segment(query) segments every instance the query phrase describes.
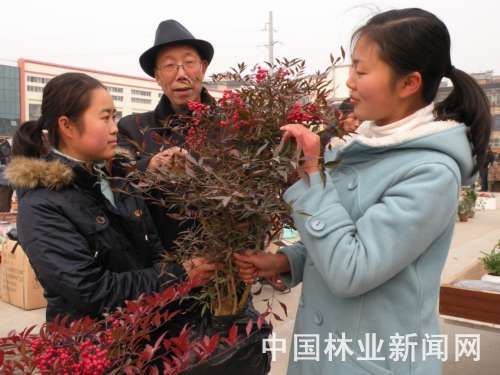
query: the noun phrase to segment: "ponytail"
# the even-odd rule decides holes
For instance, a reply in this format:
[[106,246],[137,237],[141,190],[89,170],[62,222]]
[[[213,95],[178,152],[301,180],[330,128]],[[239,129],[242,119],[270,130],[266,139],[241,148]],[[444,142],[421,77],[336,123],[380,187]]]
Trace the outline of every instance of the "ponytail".
[[17,130],[13,138],[12,149],[12,154],[15,156],[19,156],[39,158],[44,154],[46,150],[45,143],[43,139],[43,121],[41,117],[38,121],[29,121],[22,124]]
[[473,151],[476,161],[474,172],[484,167],[487,162],[486,158],[491,132],[492,120],[490,109],[489,102],[484,92],[474,78],[466,73],[451,66],[448,70],[446,76],[451,79],[453,86],[451,93],[441,102],[436,104],[435,110],[438,119],[445,120],[454,120],[465,124],[469,129],[468,135],[472,145]]

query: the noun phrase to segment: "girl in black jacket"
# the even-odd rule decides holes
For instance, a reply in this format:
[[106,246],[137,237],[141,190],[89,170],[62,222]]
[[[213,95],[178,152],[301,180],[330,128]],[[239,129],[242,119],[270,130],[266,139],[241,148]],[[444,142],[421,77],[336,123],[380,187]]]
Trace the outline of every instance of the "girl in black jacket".
[[184,265],[169,263],[164,271],[159,266],[163,249],[145,202],[135,194],[124,192],[131,189],[124,179],[110,179],[103,162],[114,159],[110,165],[111,175],[123,175],[116,156],[117,127],[114,121],[115,110],[111,96],[100,82],[89,76],[79,73],[66,73],[52,79],[44,88],[41,119],[22,124],[14,137],[13,146],[14,157],[6,172],[7,178],[17,190],[19,201],[17,224],[19,242],[26,253],[44,290],[48,303],[46,320],[52,320],[58,315],[69,315],[73,320],[85,316],[98,317],[105,311],[122,305],[125,300],[137,299],[141,293],[150,294],[161,291],[167,284],[181,281],[187,277],[193,280],[195,286],[204,284],[212,278],[216,266],[197,260]]

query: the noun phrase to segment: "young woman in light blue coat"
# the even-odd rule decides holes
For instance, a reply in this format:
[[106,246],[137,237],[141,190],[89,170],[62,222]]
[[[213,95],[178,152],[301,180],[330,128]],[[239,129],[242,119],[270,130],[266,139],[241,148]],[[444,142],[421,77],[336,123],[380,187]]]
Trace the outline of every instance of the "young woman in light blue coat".
[[[235,256],[242,279],[251,284],[256,278],[279,274],[290,287],[303,283],[291,349],[288,374],[391,375],[433,375],[441,373],[441,363],[445,358],[445,339],[439,335],[437,307],[441,273],[446,260],[456,218],[457,202],[461,184],[471,179],[484,162],[490,135],[491,119],[487,99],[473,78],[452,66],[450,58],[450,37],[444,23],[431,13],[418,9],[404,9],[385,12],[375,16],[354,34],[351,73],[347,83],[356,116],[363,121],[356,135],[335,144],[333,151],[325,151],[325,161],[340,159],[339,166],[327,172],[324,182],[319,173],[320,142],[318,137],[299,124],[283,126],[285,138],[294,138],[306,157],[302,168],[309,174],[309,183],[300,180],[286,191],[284,198],[293,208],[293,217],[302,242],[282,249],[278,254],[261,253]],[[433,103],[442,77],[448,77],[455,87],[443,102]],[[455,344],[450,336],[448,345]]]

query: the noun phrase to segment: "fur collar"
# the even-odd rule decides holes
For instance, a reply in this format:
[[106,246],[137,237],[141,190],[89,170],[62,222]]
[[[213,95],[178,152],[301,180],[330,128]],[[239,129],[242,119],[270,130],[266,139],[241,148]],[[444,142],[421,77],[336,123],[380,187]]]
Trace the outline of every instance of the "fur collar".
[[[13,158],[4,171],[4,175],[11,185],[16,189],[34,189],[40,187],[44,187],[53,190],[59,190],[73,183],[76,177],[78,171],[74,168],[80,164],[57,156],[46,159],[40,158],[17,157]],[[130,154],[127,149],[118,147],[116,150],[117,157],[122,157],[130,160]],[[77,168],[83,171],[84,168]]]
[[4,171],[4,175],[11,185],[16,189],[34,189],[38,187],[45,187],[51,190],[58,190],[72,183],[74,176],[74,172],[72,168],[60,160],[48,160],[36,158],[18,157],[14,157]]

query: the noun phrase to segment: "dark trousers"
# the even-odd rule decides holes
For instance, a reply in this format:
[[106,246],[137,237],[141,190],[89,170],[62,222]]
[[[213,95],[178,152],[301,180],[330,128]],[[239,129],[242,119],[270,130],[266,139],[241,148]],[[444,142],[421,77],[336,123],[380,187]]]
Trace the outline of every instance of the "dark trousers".
[[11,202],[13,193],[13,189],[9,186],[0,186],[0,212],[10,212],[11,206]]
[[484,169],[480,171],[481,185],[481,190],[484,191],[488,191],[488,186],[489,188],[488,181],[488,169]]

